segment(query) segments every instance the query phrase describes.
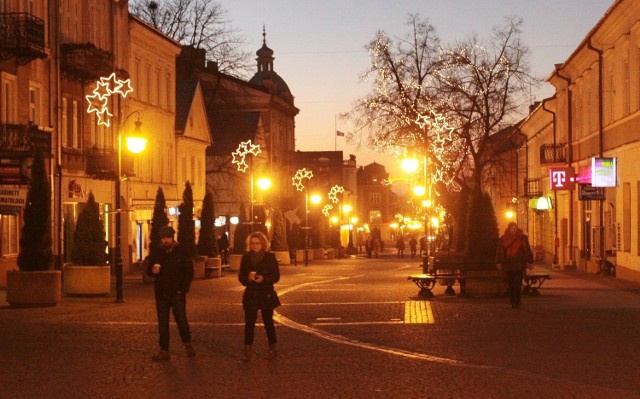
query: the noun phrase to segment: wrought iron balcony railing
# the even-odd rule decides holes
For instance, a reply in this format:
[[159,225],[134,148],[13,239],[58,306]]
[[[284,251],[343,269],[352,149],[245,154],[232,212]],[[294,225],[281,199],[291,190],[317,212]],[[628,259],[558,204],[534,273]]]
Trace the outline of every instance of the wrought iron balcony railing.
[[19,155],[40,152],[47,156],[51,156],[51,133],[41,130],[38,126],[32,125],[4,124],[0,124],[0,154],[11,155]]
[[528,198],[540,197],[542,195],[542,191],[540,186],[540,182],[541,182],[539,178],[524,178],[524,196]]
[[46,58],[45,45],[45,25],[43,20],[27,13],[0,13],[0,54],[3,59],[7,59],[13,57],[17,57],[19,64],[25,64],[36,58]]
[[561,163],[566,163],[567,159],[567,144],[565,143],[554,144],[544,144],[540,146],[540,164],[542,165],[546,164]]
[[61,45],[61,66],[63,75],[67,78],[85,83],[94,81],[101,77],[106,76],[113,72],[113,54],[109,52],[99,49],[93,43],[66,43]]
[[[86,152],[87,165],[87,174],[96,179],[111,180],[115,180],[117,173],[117,150],[111,149],[103,149],[93,148]],[[123,152],[122,157],[122,175],[129,177],[136,176],[133,172],[133,157],[130,155]]]

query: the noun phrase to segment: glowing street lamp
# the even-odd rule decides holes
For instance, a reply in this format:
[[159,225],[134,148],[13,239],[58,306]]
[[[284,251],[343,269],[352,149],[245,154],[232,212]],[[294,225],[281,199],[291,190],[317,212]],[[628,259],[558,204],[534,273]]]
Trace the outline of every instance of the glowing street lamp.
[[419,165],[419,161],[415,158],[405,158],[401,160],[401,167],[405,172],[409,173],[413,173],[418,170]]
[[426,192],[426,188],[423,186],[414,186],[413,189],[414,194],[418,197],[420,197],[424,196]]

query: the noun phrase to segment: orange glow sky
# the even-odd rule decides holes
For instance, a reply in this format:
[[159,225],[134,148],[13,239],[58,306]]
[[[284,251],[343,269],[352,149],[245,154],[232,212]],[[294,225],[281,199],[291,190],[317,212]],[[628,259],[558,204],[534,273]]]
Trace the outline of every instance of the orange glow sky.
[[[335,115],[349,111],[355,100],[371,90],[371,85],[360,82],[360,77],[367,68],[370,58],[363,47],[373,39],[377,30],[381,29],[393,37],[402,37],[407,31],[404,23],[409,12],[428,18],[444,44],[462,40],[475,33],[481,38],[487,36],[492,26],[502,23],[505,16],[512,15],[524,18],[523,40],[530,50],[530,60],[534,74],[544,79],[552,72],[555,63],[563,63],[612,4],[613,0],[385,0],[269,0],[236,0],[222,2],[232,27],[240,31],[248,42],[247,49],[254,53],[262,44],[262,26],[266,26],[267,44],[274,52],[274,69],[289,85],[300,113],[296,119],[296,148],[300,150],[334,150]],[[366,148],[355,148],[339,136],[336,149],[356,155],[359,167],[375,161],[384,165],[393,176],[401,173],[398,161],[384,154],[377,154]],[[532,100],[540,100],[554,94],[549,84],[544,84],[540,89],[532,91]],[[348,127],[338,120],[336,129],[344,131]]]

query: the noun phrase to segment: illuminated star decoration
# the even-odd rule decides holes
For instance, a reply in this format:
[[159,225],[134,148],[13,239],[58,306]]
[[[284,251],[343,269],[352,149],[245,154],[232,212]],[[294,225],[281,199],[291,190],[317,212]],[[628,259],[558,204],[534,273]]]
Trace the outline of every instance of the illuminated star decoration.
[[344,187],[336,185],[329,190],[328,197],[333,203],[337,203],[339,201],[337,197],[338,192],[339,193],[344,193]]
[[330,215],[330,210],[334,208],[333,207],[331,204],[326,204],[322,209],[322,214],[327,217]]
[[130,79],[121,80],[117,78],[115,73],[113,73],[107,77],[102,77],[96,82],[96,86],[91,95],[86,95],[85,98],[89,104],[87,109],[87,113],[96,113],[98,125],[110,126],[110,117],[113,116],[109,111],[108,107],[110,98],[112,94],[120,94],[124,99],[133,90],[130,83]]
[[245,172],[248,166],[246,162],[246,156],[249,154],[256,156],[261,153],[260,144],[252,144],[250,139],[248,141],[240,143],[238,147],[232,154],[233,159],[232,163],[237,165],[237,169],[241,172]]
[[310,179],[314,176],[313,175],[312,171],[305,169],[307,168],[304,168],[297,170],[295,175],[292,178],[292,184],[296,187],[297,191],[301,191],[304,189],[304,185],[302,182],[303,179]]

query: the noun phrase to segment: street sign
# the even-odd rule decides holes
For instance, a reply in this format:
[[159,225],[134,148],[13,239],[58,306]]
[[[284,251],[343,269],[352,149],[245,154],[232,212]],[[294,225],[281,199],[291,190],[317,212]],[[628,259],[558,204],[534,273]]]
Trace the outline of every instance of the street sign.
[[578,196],[579,200],[583,201],[596,200],[604,200],[605,198],[604,187],[593,187],[587,184],[578,184]]
[[27,192],[29,191],[26,189],[14,188],[0,188],[0,214],[19,214],[26,204]]

